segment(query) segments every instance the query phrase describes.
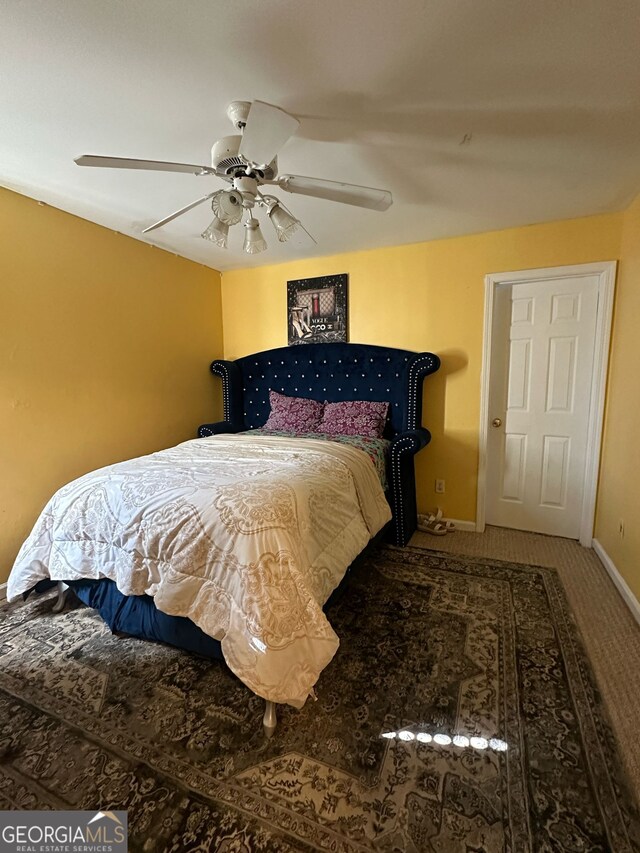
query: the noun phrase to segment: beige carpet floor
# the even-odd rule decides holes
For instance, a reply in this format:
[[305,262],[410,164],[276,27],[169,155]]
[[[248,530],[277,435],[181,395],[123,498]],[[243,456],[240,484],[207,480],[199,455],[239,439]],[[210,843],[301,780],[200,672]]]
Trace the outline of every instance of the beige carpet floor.
[[464,555],[493,558],[557,568],[589,656],[619,744],[628,775],[636,793],[640,795],[640,628],[593,550],[584,548],[577,541],[496,527],[487,527],[484,534],[458,531],[437,537],[420,531],[413,535],[410,545]]

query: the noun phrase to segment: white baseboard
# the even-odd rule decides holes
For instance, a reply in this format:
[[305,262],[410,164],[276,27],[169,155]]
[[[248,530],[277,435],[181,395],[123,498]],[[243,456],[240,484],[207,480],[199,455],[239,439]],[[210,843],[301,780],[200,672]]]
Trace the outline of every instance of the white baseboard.
[[640,624],[640,603],[601,544],[597,539],[593,539],[592,544],[593,548],[616,587],[621,596],[629,608],[636,621]]
[[473,521],[462,520],[456,519],[444,519],[454,524],[457,530],[462,531],[472,532],[476,532],[476,523]]
[[7,591],[7,582],[0,584],[0,604],[1,604],[6,601]]

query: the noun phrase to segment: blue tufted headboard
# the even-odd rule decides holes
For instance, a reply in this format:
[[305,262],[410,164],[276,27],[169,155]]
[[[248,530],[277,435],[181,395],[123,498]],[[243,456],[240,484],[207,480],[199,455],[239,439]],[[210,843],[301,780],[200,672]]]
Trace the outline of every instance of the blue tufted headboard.
[[235,433],[263,426],[270,412],[269,393],[271,389],[288,395],[332,402],[351,400],[385,401],[391,403],[385,436],[391,440],[389,455],[389,500],[393,515],[393,539],[397,545],[405,545],[417,526],[414,457],[430,441],[430,432],[421,426],[422,394],[423,378],[438,370],[441,362],[437,355],[372,345],[340,343],[317,343],[260,352],[232,361],[218,360],[211,363],[211,371],[223,380],[224,422],[200,425],[198,435],[202,438],[222,433]]
[[422,378],[438,369],[441,360],[435,355],[373,345],[342,343],[320,343],[262,351],[233,361],[213,361],[211,371],[223,379],[224,418],[238,429],[249,429],[263,426],[270,412],[269,389],[293,396],[312,398],[321,401],[366,400],[390,402],[390,410],[387,435],[390,439],[399,433],[421,426]]

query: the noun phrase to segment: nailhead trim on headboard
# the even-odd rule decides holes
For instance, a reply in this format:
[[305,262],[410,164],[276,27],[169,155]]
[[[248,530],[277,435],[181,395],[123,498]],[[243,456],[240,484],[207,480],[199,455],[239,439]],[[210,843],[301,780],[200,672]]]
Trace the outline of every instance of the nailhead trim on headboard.
[[[407,528],[406,519],[412,520],[412,513],[416,513],[415,488],[412,465],[410,474],[406,471],[403,479],[402,462],[404,457],[411,459],[430,439],[429,431],[421,427],[416,430],[396,439],[391,446],[390,473],[392,511],[393,512],[396,544],[403,545],[408,541],[415,528],[415,520],[412,524],[410,529]],[[407,488],[411,480],[411,489]]]
[[231,415],[230,410],[230,387],[229,372],[227,364],[224,361],[218,360],[212,363],[210,367],[212,373],[222,378],[223,398],[223,405],[224,419],[229,420]]
[[428,353],[419,355],[413,359],[409,367],[408,385],[407,428],[414,429],[420,425],[421,415],[421,411],[418,411],[418,401],[422,402],[421,385],[420,380],[437,370],[440,364],[440,360],[431,353]]
[[394,514],[396,529],[396,540],[399,542],[405,542],[403,494],[401,486],[401,459],[403,448],[408,448],[412,446],[414,442],[409,438],[401,438],[394,445],[391,461],[392,471],[392,475],[391,479],[393,488]]

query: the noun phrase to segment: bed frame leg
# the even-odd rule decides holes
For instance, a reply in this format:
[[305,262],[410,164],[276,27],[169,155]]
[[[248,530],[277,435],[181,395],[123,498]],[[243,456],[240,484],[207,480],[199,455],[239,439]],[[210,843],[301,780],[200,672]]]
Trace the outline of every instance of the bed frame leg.
[[263,724],[265,736],[269,738],[274,734],[277,724],[276,703],[266,700],[265,712],[263,718]]
[[58,613],[62,611],[64,607],[69,588],[66,584],[60,581],[57,585],[57,599],[52,609],[54,613]]

